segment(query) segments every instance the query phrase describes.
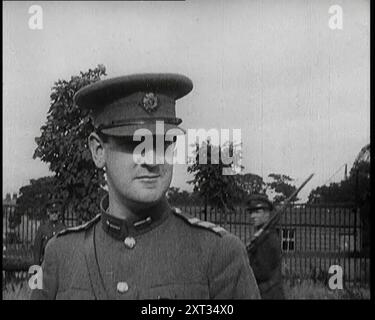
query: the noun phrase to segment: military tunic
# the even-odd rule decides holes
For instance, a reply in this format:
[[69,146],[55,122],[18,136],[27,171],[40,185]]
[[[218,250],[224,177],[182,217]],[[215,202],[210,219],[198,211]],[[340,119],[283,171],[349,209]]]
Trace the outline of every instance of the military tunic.
[[249,253],[249,260],[258,284],[262,299],[272,300],[277,299],[285,299],[283,288],[282,274],[281,269],[281,255],[280,238],[276,230],[272,228],[264,239]]
[[69,229],[55,237],[48,243],[43,267],[43,290],[33,290],[32,299],[256,299],[260,298],[259,291],[249,263],[245,247],[241,240],[220,227],[182,214],[177,210],[168,207],[160,213],[135,222],[121,220],[103,212],[87,224],[78,228]]

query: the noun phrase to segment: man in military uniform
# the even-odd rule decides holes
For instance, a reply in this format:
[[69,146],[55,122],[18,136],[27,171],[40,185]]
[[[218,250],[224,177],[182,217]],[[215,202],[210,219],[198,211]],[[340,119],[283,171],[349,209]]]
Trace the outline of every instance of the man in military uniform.
[[[284,299],[284,295],[282,282],[281,265],[281,243],[280,238],[274,226],[271,226],[271,229],[267,231],[267,236],[259,238],[260,240],[248,254],[250,263],[257,281],[262,299]],[[252,223],[254,224],[255,232],[260,230],[275,212],[273,210],[273,205],[266,195],[260,194],[252,196],[248,202],[247,209],[251,216]]]
[[34,264],[41,265],[43,259],[45,247],[49,239],[51,238],[66,227],[63,222],[60,221],[61,209],[61,203],[60,199],[50,196],[46,208],[48,219],[45,223],[41,224],[37,231],[34,242],[33,250],[34,256]]
[[[104,80],[81,89],[75,96],[75,102],[79,107],[91,110],[95,129],[89,136],[89,145],[94,163],[99,168],[105,168],[109,194],[102,199],[100,213],[92,220],[81,226],[63,231],[48,243],[43,266],[43,290],[33,290],[31,299],[259,299],[259,291],[249,263],[244,244],[235,236],[218,226],[186,215],[170,207],[166,199],[166,193],[171,183],[173,164],[153,161],[136,161],[139,155],[146,154],[164,158],[165,152],[151,143],[151,148],[140,152],[136,151],[140,140],[134,141],[134,135],[137,129],[149,130],[154,143],[158,135],[156,121],[164,123],[163,141],[167,130],[177,127],[183,121],[175,116],[175,101],[191,92],[193,86],[191,80],[184,76],[175,74],[140,74]],[[166,141],[164,148],[172,147],[173,141]]]

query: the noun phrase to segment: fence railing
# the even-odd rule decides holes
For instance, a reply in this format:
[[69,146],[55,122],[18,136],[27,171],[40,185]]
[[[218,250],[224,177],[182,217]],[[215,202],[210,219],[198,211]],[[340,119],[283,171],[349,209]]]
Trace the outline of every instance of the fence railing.
[[[280,236],[280,244],[283,254],[283,275],[288,278],[310,278],[323,281],[327,281],[329,266],[338,265],[342,268],[345,282],[349,284],[369,284],[370,270],[370,258],[363,245],[362,221],[359,212],[355,207],[347,206],[313,206],[304,204],[289,206],[281,217],[277,229]],[[3,205],[3,257],[4,261],[13,261],[24,262],[25,268],[32,259],[32,247],[36,232],[41,220],[30,218],[36,215],[24,215],[15,218],[15,210],[14,206]],[[248,243],[254,233],[254,229],[249,216],[242,207],[238,207],[232,212],[225,212],[216,208],[199,206],[178,206],[181,210],[190,215],[220,225],[240,238],[244,243]],[[69,211],[64,214],[64,223],[68,226],[75,226],[78,221],[73,212]]]

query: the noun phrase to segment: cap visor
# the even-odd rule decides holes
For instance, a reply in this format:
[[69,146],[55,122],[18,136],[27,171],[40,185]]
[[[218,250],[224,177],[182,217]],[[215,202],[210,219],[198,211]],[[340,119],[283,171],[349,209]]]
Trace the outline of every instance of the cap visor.
[[112,128],[102,129],[101,132],[106,135],[117,136],[131,137],[135,135],[141,136],[145,136],[149,134],[152,135],[165,135],[167,134],[171,136],[185,135],[185,130],[175,125],[171,124],[164,124],[164,131],[162,127],[156,130],[156,124],[141,124],[139,125],[129,125],[116,127]]

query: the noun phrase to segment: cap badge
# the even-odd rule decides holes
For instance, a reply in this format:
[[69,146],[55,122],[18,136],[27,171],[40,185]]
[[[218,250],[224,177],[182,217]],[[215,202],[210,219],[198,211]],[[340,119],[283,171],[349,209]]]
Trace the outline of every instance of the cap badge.
[[145,110],[150,113],[150,112],[154,112],[157,109],[158,105],[158,101],[157,97],[154,93],[150,92],[151,93],[146,93],[142,100],[142,105]]

